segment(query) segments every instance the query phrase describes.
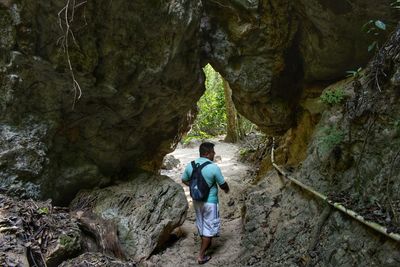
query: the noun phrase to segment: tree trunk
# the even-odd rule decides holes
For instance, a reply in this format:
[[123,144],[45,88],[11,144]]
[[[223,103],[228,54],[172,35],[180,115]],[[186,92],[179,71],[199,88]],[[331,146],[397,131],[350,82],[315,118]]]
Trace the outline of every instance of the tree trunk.
[[223,80],[223,84],[225,96],[226,113],[227,117],[227,134],[224,141],[233,143],[237,142],[239,138],[238,133],[238,128],[237,113],[234,104],[232,100],[232,92],[230,87],[228,83],[224,78]]

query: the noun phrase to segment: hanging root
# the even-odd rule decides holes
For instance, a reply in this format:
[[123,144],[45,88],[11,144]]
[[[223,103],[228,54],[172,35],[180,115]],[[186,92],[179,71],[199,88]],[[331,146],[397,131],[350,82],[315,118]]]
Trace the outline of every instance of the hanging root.
[[74,109],[76,102],[81,98],[82,94],[82,90],[80,85],[75,76],[70,57],[69,48],[69,40],[71,36],[74,45],[78,46],[77,42],[71,27],[75,17],[75,13],[76,9],[82,6],[87,3],[87,1],[83,1],[79,3],[76,3],[76,0],[67,0],[65,5],[58,13],[58,18],[59,26],[63,33],[63,35],[58,39],[58,43],[61,43],[63,50],[66,55],[67,61],[68,66],[72,81],[72,88],[74,92],[74,97],[73,102],[72,109]]

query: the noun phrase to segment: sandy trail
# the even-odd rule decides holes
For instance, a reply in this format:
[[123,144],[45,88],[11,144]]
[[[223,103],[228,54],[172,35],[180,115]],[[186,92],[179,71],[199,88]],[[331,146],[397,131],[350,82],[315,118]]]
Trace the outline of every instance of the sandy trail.
[[[210,140],[215,143],[216,159],[218,155],[222,159],[216,161],[231,189],[230,193],[226,194],[221,190],[219,190],[220,213],[221,219],[221,236],[213,239],[213,244],[210,250],[212,258],[205,266],[229,266],[239,255],[242,224],[240,209],[243,201],[243,190],[249,186],[250,179],[248,174],[249,166],[237,161],[238,145],[226,143],[216,140]],[[183,225],[176,231],[178,238],[164,250],[154,255],[147,261],[143,263],[143,266],[190,266],[197,265],[197,258],[200,242],[195,225],[195,217],[191,199],[189,195],[188,188],[180,182],[180,178],[186,164],[198,157],[198,144],[188,148],[178,148],[171,154],[181,162],[180,167],[167,171],[162,171],[162,174],[167,175],[183,186],[189,203],[189,209],[187,218]]]

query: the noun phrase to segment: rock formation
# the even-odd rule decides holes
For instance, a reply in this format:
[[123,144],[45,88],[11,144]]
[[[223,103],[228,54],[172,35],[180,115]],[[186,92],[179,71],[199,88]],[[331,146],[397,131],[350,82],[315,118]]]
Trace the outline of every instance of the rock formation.
[[[160,166],[163,157],[186,130],[193,114],[196,102],[204,90],[204,75],[200,67],[198,30],[200,21],[201,7],[200,1],[147,2],[127,1],[77,1],[75,7],[66,6],[67,1],[58,0],[49,2],[15,1],[0,2],[0,55],[0,110],[0,169],[1,188],[16,195],[34,197],[51,197],[56,203],[67,204],[79,189],[110,184],[114,180],[136,168],[155,170]],[[69,60],[79,86],[74,89],[69,64]]]
[[103,219],[115,222],[117,226],[120,240],[123,250],[127,257],[139,261],[145,259],[150,256],[153,251],[164,243],[169,238],[169,234],[185,220],[188,204],[182,187],[166,176],[160,176],[141,174],[130,182],[126,182],[119,185],[97,190],[85,192],[80,192],[71,205],[72,210],[88,210],[98,215]]
[[206,37],[202,48],[207,58],[229,83],[233,91],[233,99],[239,112],[244,115],[268,133],[278,134],[284,132],[294,124],[300,96],[305,85],[315,83],[334,80],[344,76],[346,71],[356,69],[368,61],[367,47],[370,42],[368,35],[361,31],[363,25],[370,19],[396,17],[386,1],[337,1],[333,2],[320,0],[288,1],[264,1],[260,0],[250,1],[236,1],[214,0],[204,2],[206,15],[202,20],[202,34]]
[[[351,78],[328,87],[326,91],[342,92],[342,101],[330,104],[323,113],[308,146],[306,157],[294,174],[295,178],[319,192],[355,211],[368,220],[383,226],[390,232],[400,233],[399,221],[400,201],[398,194],[400,177],[400,122],[400,102],[399,87],[396,81],[399,69],[400,43],[400,28],[398,28],[382,49],[378,52],[365,71]],[[241,265],[269,266],[284,266],[297,264],[305,266],[348,266],[359,265],[363,262],[369,266],[397,266],[400,261],[398,243],[366,227],[334,209],[327,207],[321,202],[296,186],[270,175],[249,192],[246,200],[244,218],[244,246]]]

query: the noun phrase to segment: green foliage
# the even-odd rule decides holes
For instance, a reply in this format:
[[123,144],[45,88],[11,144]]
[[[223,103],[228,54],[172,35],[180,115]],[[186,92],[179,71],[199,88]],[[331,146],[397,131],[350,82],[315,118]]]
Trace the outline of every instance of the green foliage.
[[186,143],[193,139],[204,139],[226,133],[226,111],[222,77],[208,64],[204,69],[206,76],[206,90],[204,94],[197,103],[198,104],[199,112],[195,121],[190,131],[183,141]]
[[367,33],[367,34],[372,36],[373,39],[372,43],[369,44],[368,48],[368,52],[374,51],[374,50],[379,48],[379,39],[380,37],[387,28],[386,24],[380,20],[369,20],[368,22],[363,25],[362,30]]
[[73,242],[73,238],[65,234],[64,234],[60,236],[59,241],[62,246],[67,246],[71,243]]
[[358,69],[354,71],[355,70],[346,71],[347,75],[346,77],[350,77],[359,78],[361,73],[362,69],[360,66]]
[[[388,24],[386,23],[381,20],[377,19],[378,20],[370,20],[362,26],[362,31],[366,32],[368,35],[372,36],[372,41],[369,45],[368,48],[368,52],[375,51],[373,50],[379,49],[381,38],[384,33],[391,30],[395,25]],[[397,10],[400,10],[400,0],[394,0],[390,3],[390,7]]]
[[79,236],[78,237],[75,233],[65,234],[67,233],[60,235],[59,240],[59,244],[64,247],[67,251],[71,252],[76,251],[80,249]]
[[335,89],[333,89],[325,91],[320,97],[321,101],[327,104],[332,105],[339,104],[343,101],[345,97],[345,93],[343,89],[339,88]]
[[[227,120],[223,82],[222,78],[209,64],[203,69],[206,76],[205,87],[206,85],[206,90],[204,94],[197,103],[199,111],[195,121],[192,126],[191,130],[189,132],[183,139],[183,143],[186,144],[195,139],[208,139],[220,135],[226,134]],[[238,118],[240,137],[242,138],[251,131],[254,131],[255,125],[251,122],[238,114]]]
[[343,141],[344,137],[344,132],[340,130],[335,127],[326,127],[322,129],[319,139],[318,143],[319,145],[319,151],[323,153],[324,154],[331,151],[334,147],[338,145]]
[[400,10],[400,0],[396,0],[391,3],[391,7],[395,9]]
[[48,214],[49,213],[49,209],[46,207],[42,207],[38,209],[38,213],[42,215]]

